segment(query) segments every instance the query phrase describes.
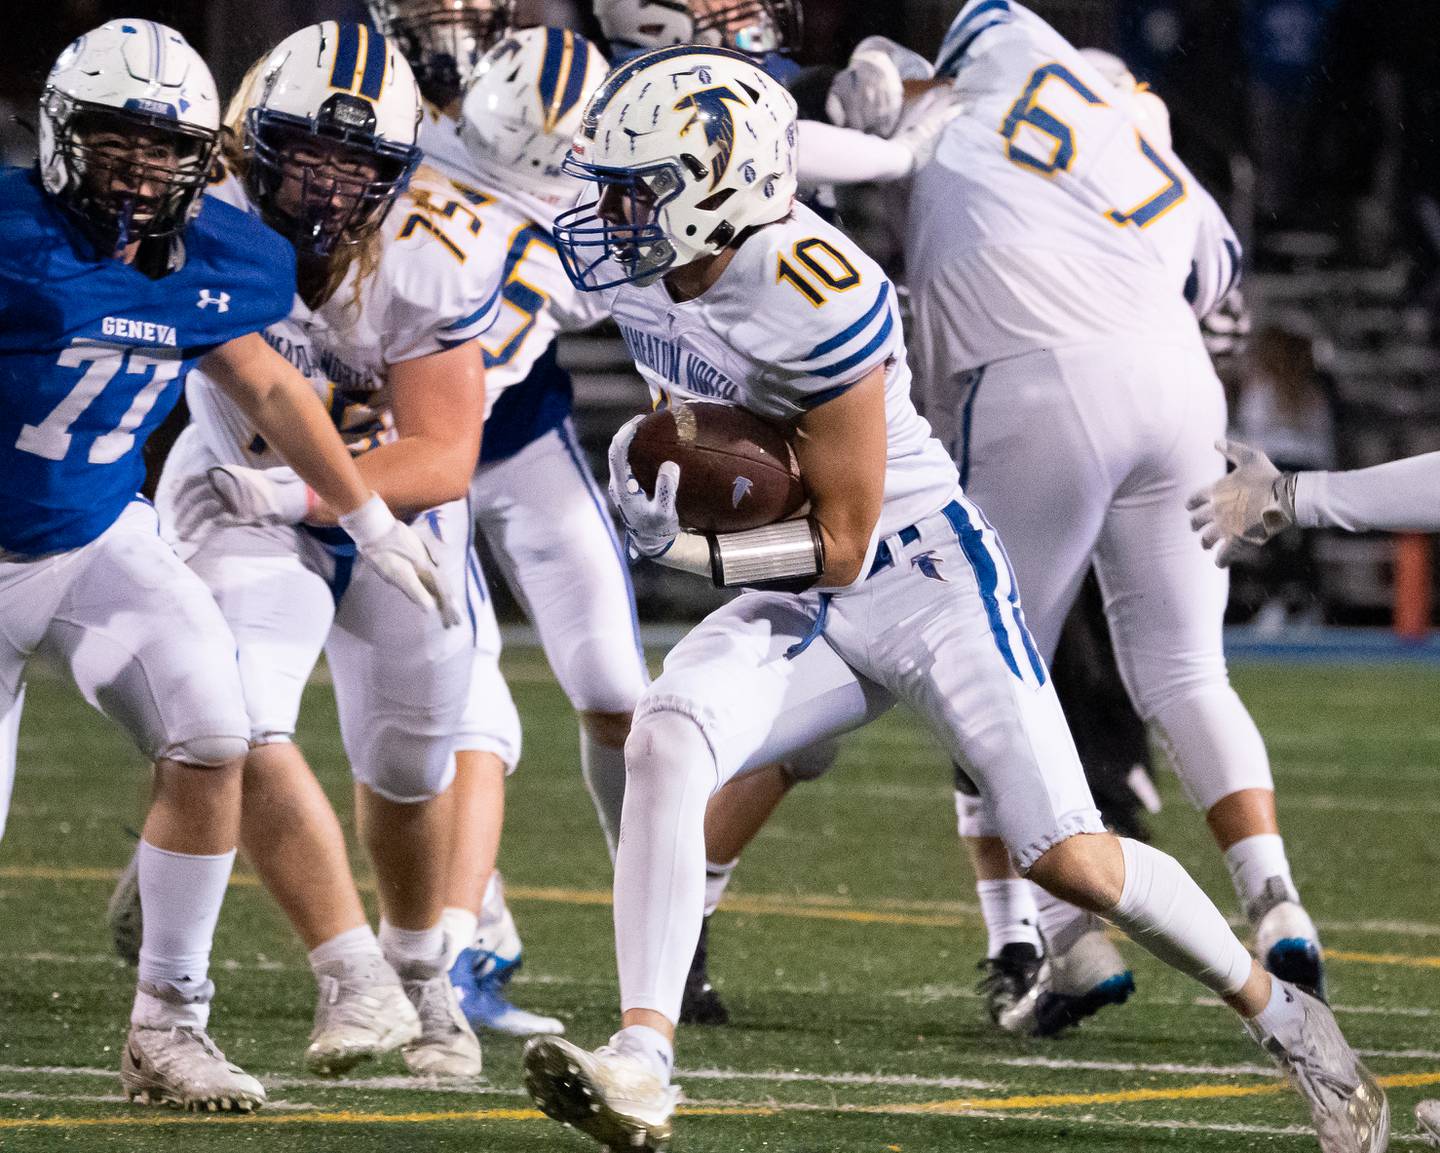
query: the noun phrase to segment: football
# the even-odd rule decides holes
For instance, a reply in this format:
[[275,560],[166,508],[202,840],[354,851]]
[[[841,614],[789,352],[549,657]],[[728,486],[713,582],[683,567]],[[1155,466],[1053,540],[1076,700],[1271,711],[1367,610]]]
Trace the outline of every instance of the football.
[[783,429],[737,406],[713,402],[687,401],[653,412],[639,424],[628,454],[633,475],[648,495],[653,495],[658,468],[664,461],[673,461],[681,468],[676,510],[682,527],[703,532],[734,532],[756,528],[793,516],[807,499],[796,458]]

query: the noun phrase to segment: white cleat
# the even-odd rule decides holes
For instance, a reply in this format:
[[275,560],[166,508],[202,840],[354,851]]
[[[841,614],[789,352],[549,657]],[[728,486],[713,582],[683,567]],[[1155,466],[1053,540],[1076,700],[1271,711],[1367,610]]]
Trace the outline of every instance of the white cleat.
[[251,1112],[266,1104],[266,1093],[259,1082],[227,1059],[203,1030],[192,1026],[177,1025],[164,1028],[149,1028],[132,1025],[122,1057],[121,1078],[126,1098],[141,1104],[167,1106],[198,1112]]
[[1383,1090],[1349,1047],[1328,1005],[1283,980],[1280,984],[1288,999],[1298,999],[1304,1010],[1304,1022],[1293,1037],[1283,1039],[1262,1033],[1252,1021],[1246,1024],[1247,1031],[1272,1056],[1308,1104],[1323,1153],[1384,1153],[1389,1143],[1389,1106]]
[[672,1118],[681,1094],[678,1086],[663,1083],[640,1062],[607,1046],[589,1052],[557,1036],[534,1037],[525,1047],[522,1059],[526,1086],[539,1108],[553,1119],[582,1131],[616,1153],[628,1150],[665,1150],[672,1134]]
[[1418,1103],[1415,1109],[1415,1115],[1421,1138],[1430,1146],[1440,1148],[1440,1100],[1428,1099]]
[[402,968],[398,971],[405,993],[418,1015],[420,1026],[420,1035],[402,1047],[405,1061],[412,1073],[443,1078],[477,1078],[483,1069],[480,1042],[464,1017],[447,973],[431,966]]
[[1093,1015],[1107,1006],[1124,1003],[1135,990],[1133,976],[1120,953],[1106,935],[1097,918],[1094,927],[1058,945],[1047,940],[1047,953],[1033,984],[1014,1004],[998,1013],[997,1023],[1008,1032],[1029,1036],[1053,1036]]
[[332,963],[317,970],[318,994],[314,1024],[304,1059],[308,1068],[318,1075],[334,1075],[342,1073],[363,1062],[417,1040],[421,1034],[421,1021],[400,980],[389,964],[377,956],[356,964]]

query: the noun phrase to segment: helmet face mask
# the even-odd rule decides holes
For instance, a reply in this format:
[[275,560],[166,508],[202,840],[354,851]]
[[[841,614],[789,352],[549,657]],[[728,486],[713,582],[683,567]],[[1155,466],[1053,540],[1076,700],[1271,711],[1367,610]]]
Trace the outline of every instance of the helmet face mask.
[[67,174],[59,199],[103,245],[115,252],[136,241],[170,236],[184,229],[205,187],[218,143],[218,133],[173,122],[160,115],[80,102],[53,91],[47,94],[44,107],[52,125],[54,160]]
[[574,284],[589,292],[631,283],[643,286],[654,282],[676,263],[677,252],[661,221],[662,212],[680,192],[684,183],[677,164],[663,163],[636,169],[607,169],[583,164],[570,156],[564,164],[565,172],[598,185],[598,198],[557,216],[553,230],[562,264]]
[[690,0],[694,16],[694,38],[695,42],[733,49],[754,57],[772,53],[797,51],[800,45],[802,24],[798,0]]
[[395,40],[410,64],[425,98],[442,109],[460,97],[469,83],[483,54],[511,28],[514,15],[514,0],[368,0],[371,14],[381,31]]

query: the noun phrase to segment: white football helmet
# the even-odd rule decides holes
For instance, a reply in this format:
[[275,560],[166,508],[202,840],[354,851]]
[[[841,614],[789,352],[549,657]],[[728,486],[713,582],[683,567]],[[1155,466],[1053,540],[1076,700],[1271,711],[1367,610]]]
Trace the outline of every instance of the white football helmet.
[[1105,79],[1128,99],[1139,123],[1141,132],[1150,140],[1168,149],[1172,146],[1169,111],[1163,100],[1145,84],[1138,81],[1123,60],[1111,53],[1096,48],[1084,48],[1080,53]]
[[797,106],[790,94],[749,57],[726,49],[678,46],[647,53],[614,70],[589,104],[564,166],[566,171],[598,186],[598,199],[557,216],[553,232],[563,264],[575,285],[587,291],[626,283],[650,284],[667,270],[722,251],[746,229],[788,216],[797,188]]
[[460,133],[478,170],[496,186],[518,194],[540,213],[540,222],[548,224],[558,209],[575,204],[581,185],[561,168],[588,102],[603,81],[608,66],[598,50],[585,37],[560,28],[534,27],[515,32],[485,53],[462,105]]
[[595,0],[595,15],[616,57],[656,48],[690,44],[729,48],[752,56],[799,50],[802,30],[800,0]]
[[459,97],[470,82],[483,53],[500,39],[514,24],[514,0],[366,0],[369,11],[379,30],[398,44],[410,64],[425,98],[442,109]]
[[300,252],[323,255],[340,246],[361,242],[377,228],[422,158],[416,143],[421,107],[419,91],[408,64],[393,43],[359,23],[327,21],[294,32],[270,52],[246,96],[243,136],[244,174],[248,190],[268,224],[291,240]]
[[117,19],[81,36],[62,52],[49,73],[39,106],[39,155],[43,187],[79,219],[103,246],[116,252],[134,240],[178,233],[197,213],[218,141],[220,110],[215,84],[203,60],[176,30],[149,20]]

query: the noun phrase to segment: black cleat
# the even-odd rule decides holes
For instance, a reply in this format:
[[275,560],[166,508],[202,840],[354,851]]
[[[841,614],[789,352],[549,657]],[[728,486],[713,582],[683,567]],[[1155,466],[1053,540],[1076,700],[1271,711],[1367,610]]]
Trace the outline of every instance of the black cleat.
[[1035,982],[1042,960],[1038,950],[1028,943],[1012,943],[1003,946],[998,956],[983,959],[976,966],[984,974],[975,987],[983,999],[988,1013],[993,1023],[999,1024],[1004,1013],[1014,1007],[1030,990]]
[[708,978],[708,934],[709,916],[703,920],[697,945],[685,983],[679,1019],[681,1024],[723,1026],[729,1024],[730,1016],[728,1010]]

